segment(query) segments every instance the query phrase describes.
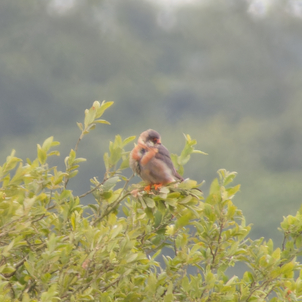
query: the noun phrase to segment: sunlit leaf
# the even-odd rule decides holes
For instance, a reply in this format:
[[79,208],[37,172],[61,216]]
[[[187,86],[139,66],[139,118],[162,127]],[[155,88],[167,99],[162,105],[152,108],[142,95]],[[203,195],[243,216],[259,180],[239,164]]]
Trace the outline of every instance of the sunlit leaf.
[[42,147],[42,149],[46,152],[49,150],[52,144],[53,140],[53,136],[52,136],[48,138],[43,142]]
[[38,158],[40,163],[43,164],[45,163],[47,158],[47,154],[45,150],[43,149],[42,148],[38,143],[37,145],[37,152]]
[[107,120],[97,119],[99,120],[94,120],[94,123],[99,123],[106,124],[110,125],[110,122],[106,121]]
[[110,101],[112,102],[107,102],[103,101],[101,104],[100,108],[97,109],[96,118],[98,118],[102,116],[105,110],[106,110],[114,104],[114,102]]

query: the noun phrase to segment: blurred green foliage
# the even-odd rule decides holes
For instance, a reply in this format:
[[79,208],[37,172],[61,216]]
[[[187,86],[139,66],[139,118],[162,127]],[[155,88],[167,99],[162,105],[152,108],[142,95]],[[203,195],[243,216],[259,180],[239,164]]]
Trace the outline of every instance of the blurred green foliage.
[[[70,7],[62,1],[18,1],[2,0],[0,6],[0,128],[0,156],[3,160],[13,147],[17,149],[19,158],[31,157],[35,150],[34,145],[50,135],[66,143],[59,148],[61,153],[67,154],[77,138],[74,134],[74,120],[79,119],[83,107],[87,107],[87,100],[103,99],[115,101],[116,110],[108,115],[108,120],[114,124],[97,136],[85,137],[85,147],[77,152],[81,158],[89,158],[75,179],[75,194],[79,194],[89,187],[89,180],[92,176],[105,174],[102,158],[112,137],[119,132],[122,138],[136,135],[149,128],[153,128],[161,133],[164,143],[171,151],[180,153],[183,144],[182,133],[190,133],[199,143],[198,148],[208,152],[208,157],[194,157],[198,164],[189,164],[183,176],[206,181],[205,188],[207,192],[215,171],[222,167],[238,172],[238,181],[243,185],[237,201],[246,214],[247,222],[255,224],[251,234],[255,239],[262,236],[282,240],[276,229],[284,213],[294,214],[301,202],[302,152],[301,116],[302,24],[299,16],[289,13],[289,5],[296,1],[275,1],[266,15],[254,15],[250,13],[250,1],[203,1],[199,4],[176,7],[167,5],[159,6],[151,1],[131,0],[118,0],[74,1]],[[51,158],[51,162],[62,168],[64,162]]]
[[[37,157],[25,163],[12,152],[0,168],[0,301],[15,301],[29,302],[74,301],[193,301],[269,301],[273,302],[302,301],[302,284],[301,265],[296,258],[302,254],[302,213],[300,209],[295,216],[289,215],[282,221],[280,230],[283,235],[283,244],[275,249],[272,240],[266,241],[262,238],[254,240],[248,237],[252,226],[246,224],[242,211],[235,206],[232,200],[239,190],[241,185],[230,186],[237,174],[221,168],[211,185],[208,196],[204,199],[197,182],[188,178],[178,184],[173,183],[156,190],[145,192],[143,183],[129,185],[130,178],[124,176],[124,170],[129,167],[124,158],[130,156],[123,148],[136,137],[122,139],[118,134],[109,145],[109,151],[104,158],[106,169],[103,180],[91,179],[91,189],[80,195],[74,195],[72,182],[67,181],[76,176],[80,165],[85,159],[77,157],[77,150],[81,140],[94,129],[104,112],[113,102],[94,102],[92,107],[85,111],[84,123],[78,124],[81,132],[78,142],[65,159],[65,170],[61,171],[49,164],[49,156],[61,156],[57,150],[52,149],[60,144],[50,137],[37,147]],[[186,144],[180,156],[175,156],[181,170],[191,154],[202,152],[194,149],[196,142],[186,135]],[[238,263],[246,264],[246,269],[242,276],[229,276],[229,269]],[[80,199],[89,195],[90,201],[88,205],[83,205]],[[118,182],[124,183],[122,188],[115,187]],[[118,213],[120,207],[124,214],[122,218]],[[189,269],[194,269],[195,274],[190,274]]]

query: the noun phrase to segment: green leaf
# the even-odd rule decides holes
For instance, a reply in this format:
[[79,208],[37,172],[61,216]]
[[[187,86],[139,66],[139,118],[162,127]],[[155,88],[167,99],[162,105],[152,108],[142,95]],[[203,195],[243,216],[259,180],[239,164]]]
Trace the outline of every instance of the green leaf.
[[231,173],[224,178],[223,183],[224,186],[228,185],[229,183],[233,182],[234,178],[238,175],[237,174],[236,172],[233,172]]
[[77,124],[80,130],[83,131],[83,124],[78,122],[77,123]]
[[49,153],[48,156],[60,156],[60,152],[58,151],[53,151]]
[[220,186],[217,178],[215,178],[211,184],[210,189],[210,193],[208,194],[219,194],[220,196]]
[[136,253],[132,254],[128,257],[127,257],[126,261],[127,263],[135,261],[137,259],[138,255],[139,254]]
[[26,269],[30,275],[34,276],[34,270],[31,264],[26,261],[25,260],[24,265]]
[[179,201],[177,202],[180,204],[186,204],[191,201],[193,197],[189,195]]
[[98,210],[98,206],[93,204],[89,204],[89,205],[86,206],[90,208],[95,212]]
[[186,156],[183,155],[179,158],[178,163],[179,161],[179,165],[183,166],[184,165],[190,160],[190,155],[186,155]]
[[248,271],[246,271],[243,276],[243,280],[247,282],[252,283],[254,282],[254,277],[252,273]]
[[232,202],[229,202],[228,205],[227,215],[228,219],[231,219],[229,220],[233,219],[236,212],[237,207],[232,204]]
[[189,223],[190,219],[192,219],[193,216],[191,212],[187,212],[186,214],[177,219],[176,224],[175,223],[176,229],[177,229],[181,228],[185,226]]
[[41,302],[48,302],[57,300],[57,301],[61,300],[57,297],[56,299],[57,293],[58,295],[57,288],[57,283],[53,284],[48,288],[47,292],[43,292],[41,296]]
[[189,291],[191,287],[190,284],[189,280],[187,276],[185,276],[182,280],[182,287],[185,291]]
[[76,157],[76,153],[75,150],[71,149],[71,150],[69,154],[69,165],[71,165],[74,161]]
[[187,190],[194,188],[198,186],[197,181],[189,179],[185,179],[184,181],[178,184],[178,188],[182,189]]
[[50,148],[52,145],[53,140],[53,136],[52,136],[48,138],[43,142],[42,147],[42,148],[47,154],[47,152]]
[[148,197],[144,197],[144,200],[146,204],[149,208],[154,208],[155,207],[155,203],[153,199]]
[[78,170],[74,170],[74,171],[68,174],[68,178],[73,178],[74,177],[78,174]]
[[121,149],[122,149],[123,145],[123,143],[122,139],[120,135],[116,135],[115,137],[114,146],[113,144],[114,148],[118,148],[117,147]]
[[203,155],[207,155],[209,154],[200,150],[193,150],[192,153],[203,154]]
[[96,117],[96,109],[93,107],[89,108],[91,109],[86,109],[85,112],[84,124],[85,130],[87,129],[89,125],[91,125],[94,121]]
[[272,253],[272,257],[276,260],[280,260],[281,251],[280,248],[278,248]]
[[87,133],[91,130],[95,129],[96,125],[94,122],[90,124],[89,124],[87,128],[86,129],[86,133]]
[[293,262],[290,262],[286,264],[281,267],[281,273],[285,274],[289,274],[289,273],[293,272],[294,266],[295,266]]
[[22,161],[22,160],[16,157],[14,157],[15,152],[14,148],[9,156],[7,156],[6,162],[3,166],[3,173],[11,170],[14,169],[18,162]]
[[170,156],[173,164],[176,169],[177,171],[179,166],[178,160],[178,156],[176,154],[172,154],[171,152]]
[[99,120],[94,120],[94,123],[99,123],[111,125],[110,122],[106,121],[107,120],[97,119]]
[[162,216],[163,217],[160,211],[157,211],[154,216],[155,220],[154,222],[154,226],[155,228],[159,226],[162,220]]
[[299,235],[296,239],[295,243],[298,249],[300,249],[302,246],[302,237],[300,236]]
[[86,129],[91,122],[93,122],[94,118],[91,115],[89,109],[86,109],[85,111],[84,126],[84,133],[89,133],[86,130]]
[[131,136],[129,137],[125,139],[124,139],[123,143],[123,147],[124,147],[136,138],[136,136]]
[[102,193],[101,196],[102,198],[107,200],[111,198],[113,194],[112,191],[106,191]]
[[180,192],[172,192],[168,194],[167,197],[173,199],[173,198],[177,198],[181,195]]
[[111,148],[113,149],[112,150],[110,156],[110,164],[113,166],[121,159],[123,150],[121,147],[115,146]]
[[167,204],[173,207],[176,207],[178,203],[177,200],[178,199],[172,199],[168,198],[165,200],[166,204]]
[[85,158],[76,158],[75,160],[74,158],[73,164],[77,164],[78,163],[87,161],[87,159]]
[[232,198],[240,189],[241,185],[239,184],[231,188],[226,189],[226,191],[228,194],[229,198]]
[[121,170],[128,168],[129,168],[129,156],[125,156],[124,158],[123,156],[123,160],[119,168]]
[[15,241],[16,240],[12,240],[8,245],[6,245],[2,251],[2,255],[5,257],[9,257],[10,255],[9,251],[14,247]]
[[110,168],[109,160],[109,156],[107,152],[105,153],[104,154],[103,158],[106,170],[108,172]]
[[18,167],[16,172],[15,173],[15,174],[11,180],[10,181],[10,185],[14,184],[18,184],[23,181],[23,176],[24,178],[25,172],[26,174],[28,170],[25,166],[24,168],[22,163],[23,162],[21,162]]
[[114,227],[110,237],[112,239],[114,239],[117,235],[121,233],[123,229],[123,225],[121,224],[118,225]]
[[15,272],[16,270],[15,268],[8,264],[5,264],[7,265],[3,265],[1,268],[3,269],[1,269],[1,273],[4,275],[7,274],[11,274]]
[[112,102],[107,102],[103,101],[101,104],[100,108],[97,109],[96,118],[98,118],[102,116],[105,110],[106,110],[114,104],[114,102],[110,101]]
[[92,106],[94,110],[98,110],[99,109],[101,105],[99,101],[97,100],[95,101],[94,101]]
[[112,177],[106,180],[102,187],[103,191],[108,191],[112,189],[113,189],[116,184],[116,183],[120,181],[120,178],[117,176],[113,176],[115,177]]
[[210,204],[206,203],[204,209],[204,213],[206,217],[209,217],[207,218],[211,221],[215,221],[216,220],[216,216],[214,211],[214,207]]
[[184,167],[182,165],[178,165],[177,171],[182,177],[184,174]]
[[45,150],[43,149],[42,148],[38,143],[37,146],[37,153],[40,164],[44,164],[45,163],[47,158],[47,154]]
[[28,293],[23,293],[22,296],[22,302],[31,302],[32,301],[29,296]]

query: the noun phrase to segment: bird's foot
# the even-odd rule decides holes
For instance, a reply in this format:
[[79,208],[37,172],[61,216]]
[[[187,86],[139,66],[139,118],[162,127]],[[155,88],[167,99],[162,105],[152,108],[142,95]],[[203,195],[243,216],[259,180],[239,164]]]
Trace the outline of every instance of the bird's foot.
[[154,188],[155,190],[159,190],[162,186],[161,182],[160,184],[154,184]]
[[146,187],[145,185],[144,191],[149,192],[150,192],[151,188],[151,185],[147,185]]

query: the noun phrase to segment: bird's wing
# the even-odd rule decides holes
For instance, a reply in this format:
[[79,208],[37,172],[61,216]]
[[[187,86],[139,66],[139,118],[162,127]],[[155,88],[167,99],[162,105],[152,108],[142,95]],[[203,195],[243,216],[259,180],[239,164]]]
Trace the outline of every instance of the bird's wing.
[[172,172],[174,176],[180,180],[183,180],[182,176],[180,176],[178,172],[176,170],[171,159],[170,154],[166,147],[162,146],[164,145],[159,145],[158,147],[157,145],[158,151],[154,157],[164,162]]

